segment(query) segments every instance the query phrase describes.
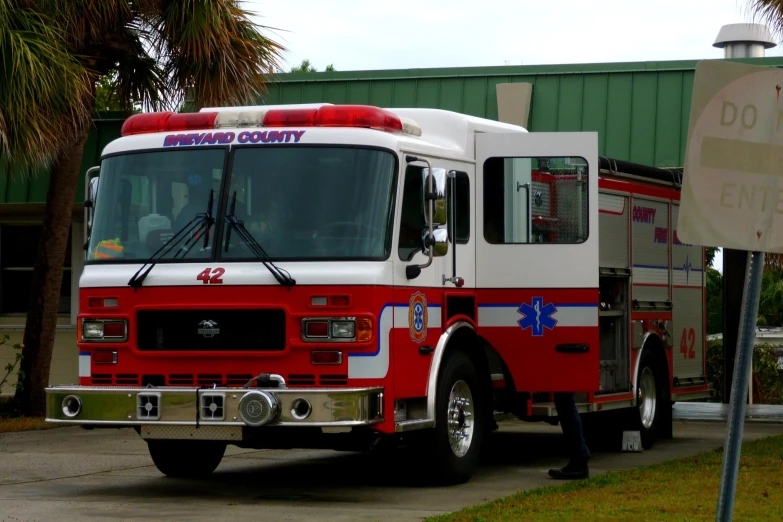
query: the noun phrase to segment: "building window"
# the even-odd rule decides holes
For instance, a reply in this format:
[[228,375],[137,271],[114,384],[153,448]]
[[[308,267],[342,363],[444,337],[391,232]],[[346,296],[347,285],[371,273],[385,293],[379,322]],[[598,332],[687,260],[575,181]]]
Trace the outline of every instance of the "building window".
[[507,158],[496,157],[487,160],[484,165],[484,235],[487,242],[496,244],[523,243],[566,244],[583,243],[588,237],[588,164],[583,158],[572,157]]
[[[23,314],[28,311],[29,299],[34,266],[42,227],[35,225],[0,225],[0,314]],[[70,314],[71,304],[71,233],[69,229],[69,234],[64,265],[64,271],[58,307],[58,314]]]

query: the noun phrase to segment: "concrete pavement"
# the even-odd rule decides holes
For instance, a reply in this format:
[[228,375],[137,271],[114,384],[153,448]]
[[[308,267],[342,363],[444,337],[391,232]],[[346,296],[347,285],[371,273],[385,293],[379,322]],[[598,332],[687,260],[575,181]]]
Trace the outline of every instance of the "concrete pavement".
[[[426,487],[416,484],[403,457],[381,462],[360,454],[310,450],[242,450],[231,447],[212,479],[203,481],[168,479],[154,468],[143,441],[131,429],[86,431],[79,428],[61,428],[53,430],[0,435],[0,520],[13,521],[123,520],[164,519],[172,522],[182,520],[314,520],[337,521],[360,520],[417,520],[529,489],[554,484],[547,476],[547,468],[564,465],[560,428],[552,425],[505,422],[491,440],[491,450],[472,482],[450,488]],[[658,442],[652,450],[637,454],[596,452],[591,462],[592,475],[665,461],[722,446],[725,429],[724,423],[675,420],[674,439]],[[745,440],[783,433],[783,423],[745,423]]]
[[[720,421],[727,421],[730,408],[729,404],[699,402],[684,402],[673,405],[673,418],[678,419]],[[745,422],[774,422],[783,423],[783,405],[772,405],[752,404],[746,406]]]

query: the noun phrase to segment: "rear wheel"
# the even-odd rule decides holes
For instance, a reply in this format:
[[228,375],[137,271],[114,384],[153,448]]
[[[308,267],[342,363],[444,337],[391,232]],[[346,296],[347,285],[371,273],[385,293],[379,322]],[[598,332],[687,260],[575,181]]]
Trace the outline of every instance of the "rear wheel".
[[219,465],[224,455],[226,444],[212,441],[185,441],[163,440],[147,440],[148,448],[153,461],[158,470],[169,477],[182,478],[203,478],[209,476]]
[[637,410],[635,414],[635,423],[640,432],[643,449],[650,449],[658,437],[658,433],[665,428],[664,424],[671,417],[665,414],[665,408],[671,408],[671,402],[668,398],[668,384],[665,379],[666,373],[654,351],[644,349],[640,362],[636,383]]

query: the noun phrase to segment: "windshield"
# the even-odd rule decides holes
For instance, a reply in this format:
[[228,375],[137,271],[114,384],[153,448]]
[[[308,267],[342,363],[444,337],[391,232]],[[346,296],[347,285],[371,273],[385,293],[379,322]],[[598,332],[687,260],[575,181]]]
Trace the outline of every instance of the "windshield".
[[[238,147],[233,150],[231,177],[223,186],[225,148],[196,149],[134,153],[109,157],[103,160],[88,251],[88,263],[147,262],[173,235],[199,215],[207,212],[210,189],[214,191],[212,214],[218,224],[209,231],[205,248],[204,227],[196,227],[180,245],[155,261],[211,259],[217,249],[221,258],[230,260],[258,261],[256,249],[248,243],[258,242],[271,260],[382,260],[388,257],[391,245],[391,224],[396,176],[396,158],[391,152],[367,148],[282,146],[278,147]],[[248,234],[236,233],[235,226],[242,226]],[[228,225],[234,214],[240,224]]]
[[[198,215],[207,212],[210,198],[210,189],[214,190],[213,216],[216,212],[226,150],[222,148],[150,152],[113,156],[103,160],[88,253],[89,262],[144,261],[154,254],[179,230]],[[183,248],[174,249],[160,260],[165,261],[177,257],[187,259],[210,258],[215,237],[214,228],[210,231],[206,247],[203,236],[205,227],[196,227],[182,242]]]
[[[234,215],[273,260],[384,259],[388,258],[391,241],[391,223],[396,165],[395,157],[389,152],[379,150],[341,147],[245,147],[235,148],[227,204],[227,214],[231,214],[234,197],[236,201]],[[249,245],[237,234],[224,234],[225,245],[219,252],[223,259],[250,260],[255,258]]]

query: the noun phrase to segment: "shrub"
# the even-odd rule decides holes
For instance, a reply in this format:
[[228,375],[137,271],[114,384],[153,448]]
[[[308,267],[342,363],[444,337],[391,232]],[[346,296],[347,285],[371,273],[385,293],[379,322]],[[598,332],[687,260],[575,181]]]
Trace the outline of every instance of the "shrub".
[[[754,346],[753,365],[753,402],[760,404],[783,404],[783,376],[779,368],[779,361],[783,354],[783,347],[764,344]],[[722,345],[721,339],[708,342],[707,359],[707,378],[712,384],[716,392],[713,402],[723,402],[725,394],[724,387],[724,375]]]
[[[15,353],[14,355],[13,361],[5,366],[5,375],[0,380],[0,392],[2,392],[3,387],[8,383],[8,379],[13,373],[17,373],[17,381],[10,385],[18,389],[21,389],[24,376],[23,370],[15,368],[20,364],[22,357],[22,351],[23,345],[18,343],[11,346]],[[3,334],[0,338],[0,346],[7,345],[10,338],[7,334]]]

